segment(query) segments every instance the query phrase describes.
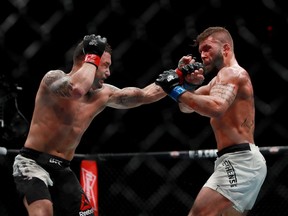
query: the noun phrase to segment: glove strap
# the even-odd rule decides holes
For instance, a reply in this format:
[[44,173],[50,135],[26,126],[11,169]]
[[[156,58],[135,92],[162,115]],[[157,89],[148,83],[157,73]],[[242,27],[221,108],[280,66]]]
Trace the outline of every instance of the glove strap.
[[100,61],[101,57],[97,56],[99,55],[91,54],[87,54],[86,53],[84,62],[89,63],[94,65],[98,68]]
[[171,98],[177,102],[178,102],[178,100],[179,96],[183,94],[185,91],[186,93],[186,89],[184,89],[184,88],[180,86],[175,86],[177,87],[174,87],[172,91],[168,94]]
[[184,79],[182,71],[178,68],[176,68],[175,72],[176,72],[179,78],[179,82],[181,85],[184,81]]
[[189,91],[194,91],[198,86],[199,85],[195,85],[191,83],[189,83],[185,81],[184,82],[182,86],[183,88]]

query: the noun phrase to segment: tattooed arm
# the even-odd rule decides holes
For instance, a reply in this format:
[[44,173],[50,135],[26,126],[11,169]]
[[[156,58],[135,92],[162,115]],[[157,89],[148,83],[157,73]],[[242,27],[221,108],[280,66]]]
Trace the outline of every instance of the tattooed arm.
[[204,116],[211,117],[217,117],[223,114],[229,107],[233,102],[236,96],[237,89],[236,85],[231,83],[225,84],[218,83],[214,80],[206,86],[202,86],[193,93],[189,92],[184,92],[179,99],[180,102],[179,105],[181,111],[186,113],[194,111]]
[[56,95],[60,97],[63,97],[75,99],[79,98],[86,94],[92,86],[95,75],[95,73],[96,67],[90,64],[83,64],[81,68],[78,71],[67,74],[60,70],[54,70],[50,71],[44,76],[43,81],[46,86]]
[[160,87],[154,83],[153,83],[141,89],[136,87],[128,87],[121,89],[118,88],[114,86],[106,84],[105,87],[109,88],[111,92],[107,105],[107,106],[119,109],[124,109],[136,107],[145,104],[147,104],[155,102],[166,96],[164,92],[161,87]]

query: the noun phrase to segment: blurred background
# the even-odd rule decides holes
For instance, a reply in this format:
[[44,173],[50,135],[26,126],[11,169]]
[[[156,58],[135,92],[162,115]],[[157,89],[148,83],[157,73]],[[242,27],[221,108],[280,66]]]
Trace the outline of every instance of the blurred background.
[[[68,72],[71,68],[73,48],[85,35],[94,33],[106,37],[113,49],[111,75],[107,82],[120,88],[130,86],[144,87],[154,81],[160,72],[177,66],[178,61],[183,55],[192,54],[200,60],[199,54],[196,48],[192,47],[193,41],[200,32],[210,26],[222,26],[228,29],[234,39],[236,57],[240,65],[247,69],[254,85],[256,116],[255,142],[259,147],[272,146],[286,146],[288,138],[287,117],[287,95],[288,67],[286,51],[288,47],[288,10],[283,1],[277,0],[234,1],[216,0],[189,1],[185,0],[151,0],[139,1],[109,0],[103,1],[81,0],[51,0],[47,1],[27,0],[1,0],[0,5],[0,56],[2,68],[0,74],[0,146],[8,149],[18,149],[23,146],[33,111],[35,96],[41,79],[48,70],[60,68]],[[164,215],[187,215],[190,208],[200,188],[213,170],[213,159],[190,160],[184,159],[165,160],[157,158],[142,159],[132,157],[124,160],[99,161],[99,211],[101,216],[139,215],[143,216]],[[182,151],[216,148],[214,137],[208,119],[197,114],[185,114],[180,112],[176,103],[171,98],[167,97],[158,102],[129,110],[119,110],[107,108],[96,118],[84,135],[81,143],[77,149],[78,154],[125,153],[139,153],[169,151]],[[265,183],[251,215],[275,215],[276,208],[280,215],[288,214],[287,154],[266,155],[269,172]],[[0,215],[25,215],[21,202],[17,201],[11,173],[13,154],[0,157],[2,189],[7,188],[15,199],[6,200],[6,194],[1,193]],[[79,160],[75,160],[72,165],[76,173],[79,171]]]

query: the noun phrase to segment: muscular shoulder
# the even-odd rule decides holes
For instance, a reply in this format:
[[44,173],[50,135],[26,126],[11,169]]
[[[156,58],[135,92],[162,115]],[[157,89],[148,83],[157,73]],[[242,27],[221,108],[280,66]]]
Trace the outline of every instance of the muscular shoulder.
[[115,92],[120,90],[121,89],[117,87],[110,84],[105,83],[104,85],[103,85],[106,90],[107,91],[111,93],[112,94]]
[[112,97],[115,94],[121,90],[117,87],[106,83],[104,83],[102,87],[99,89],[94,90],[94,95],[97,97],[104,97],[108,99]]
[[44,75],[43,80],[43,82],[48,86],[49,86],[54,82],[57,80],[58,80],[66,76],[66,74],[61,70],[52,70],[48,72]]
[[95,91],[97,92],[97,91],[101,92],[101,95],[104,95],[109,98],[113,96],[115,94],[121,90],[119,88],[115,86],[110,84],[104,83],[101,89]]
[[242,83],[243,81],[247,81],[248,78],[249,80],[249,76],[246,70],[238,65],[237,66],[229,67],[225,67],[221,69],[217,75],[217,81],[231,83],[238,84],[238,85]]
[[236,89],[237,89],[237,94],[238,96],[251,97],[249,96],[253,95],[253,89],[250,77],[247,71],[243,68],[239,66],[235,67],[229,67],[222,70],[220,75],[221,83],[224,84],[224,83],[229,85]]

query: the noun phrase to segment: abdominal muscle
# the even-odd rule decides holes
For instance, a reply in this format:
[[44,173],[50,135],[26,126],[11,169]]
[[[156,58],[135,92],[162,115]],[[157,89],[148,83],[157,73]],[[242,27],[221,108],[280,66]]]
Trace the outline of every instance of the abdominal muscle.
[[76,149],[81,139],[83,134],[87,127],[82,121],[81,124],[73,124],[65,125],[60,123],[56,121],[50,121],[43,123],[35,123],[32,121],[29,133],[24,146],[38,151],[47,153],[70,161],[73,157]]
[[253,136],[253,134],[251,130],[247,130],[247,128],[241,126],[241,124],[235,122],[233,123],[228,123],[228,121],[221,121],[213,119],[212,121],[212,118],[210,122],[211,124],[213,129],[217,144],[217,147],[218,151],[226,147],[237,144],[244,143],[254,143]]

